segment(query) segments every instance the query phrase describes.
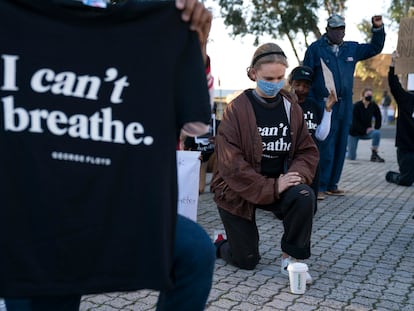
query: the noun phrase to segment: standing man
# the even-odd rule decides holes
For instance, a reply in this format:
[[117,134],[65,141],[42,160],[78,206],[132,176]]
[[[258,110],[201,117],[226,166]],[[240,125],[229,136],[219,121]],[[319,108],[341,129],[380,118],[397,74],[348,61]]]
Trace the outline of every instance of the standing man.
[[399,81],[398,76],[394,73],[395,61],[399,54],[395,51],[392,55],[392,59],[389,70],[388,77],[388,81],[391,92],[398,106],[398,115],[396,129],[396,139],[395,144],[397,148],[397,157],[399,168],[399,173],[397,172],[389,171],[386,175],[386,180],[389,182],[404,186],[411,186],[414,181],[414,137],[412,133],[414,132],[414,93],[404,90]]
[[347,144],[347,140],[352,119],[352,109],[353,77],[356,64],[358,61],[367,59],[376,55],[382,51],[385,39],[385,34],[381,15],[372,17],[372,37],[371,42],[362,44],[351,41],[343,41],[345,34],[345,21],[343,17],[336,14],[329,17],[326,32],[322,37],[310,45],[305,54],[303,65],[311,67],[314,72],[314,79],[312,85],[311,94],[322,107],[324,106],[329,93],[325,85],[321,62],[322,59],[332,73],[335,85],[338,101],[333,107],[333,113],[330,133],[324,141],[320,143],[320,162],[321,170],[319,191],[329,195],[344,195],[344,191],[337,188],[341,175],[345,157]]

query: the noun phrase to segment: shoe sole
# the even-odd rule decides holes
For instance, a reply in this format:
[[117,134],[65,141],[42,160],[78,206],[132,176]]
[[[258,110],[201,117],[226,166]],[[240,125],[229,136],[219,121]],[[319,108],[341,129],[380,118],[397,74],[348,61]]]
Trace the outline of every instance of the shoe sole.
[[345,193],[341,192],[337,193],[337,192],[326,191],[325,194],[332,196],[345,196]]

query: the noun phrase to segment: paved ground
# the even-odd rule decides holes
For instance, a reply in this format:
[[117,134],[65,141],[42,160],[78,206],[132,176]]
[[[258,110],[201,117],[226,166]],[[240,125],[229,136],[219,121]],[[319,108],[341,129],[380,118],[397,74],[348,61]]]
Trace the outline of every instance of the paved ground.
[[387,138],[394,139],[395,137],[395,126],[394,122],[391,124],[383,125],[381,128],[381,137],[384,139],[389,139]]
[[[259,310],[362,310],[414,310],[414,221],[412,217],[414,213],[414,186],[408,188],[389,184],[383,179],[387,170],[397,168],[393,137],[382,140],[380,155],[386,159],[385,163],[369,163],[370,149],[370,141],[361,141],[358,150],[358,161],[346,161],[340,187],[348,192],[345,197],[329,197],[319,203],[319,209],[314,221],[312,241],[312,257],[306,261],[315,282],[309,287],[304,295],[294,295],[289,292],[288,279],[280,274],[280,241],[283,225],[268,212],[257,211],[257,221],[260,229],[261,239],[260,249],[262,257],[261,262],[254,271],[244,271],[225,264],[221,259],[217,260],[213,287],[206,307],[207,311],[240,310],[246,311]],[[114,293],[84,297],[81,307],[81,311],[92,310],[106,311],[115,310],[153,310],[157,299],[157,292],[144,290],[131,293]],[[216,229],[222,228],[211,194],[208,192],[200,196],[198,221],[211,236]]]

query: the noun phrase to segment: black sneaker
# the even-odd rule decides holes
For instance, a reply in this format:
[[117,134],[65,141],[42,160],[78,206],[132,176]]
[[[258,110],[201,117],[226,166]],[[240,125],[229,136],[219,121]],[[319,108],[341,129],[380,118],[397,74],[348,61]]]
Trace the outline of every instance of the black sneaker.
[[370,161],[372,162],[376,162],[381,163],[385,162],[385,160],[379,156],[377,152],[373,151],[371,157]]

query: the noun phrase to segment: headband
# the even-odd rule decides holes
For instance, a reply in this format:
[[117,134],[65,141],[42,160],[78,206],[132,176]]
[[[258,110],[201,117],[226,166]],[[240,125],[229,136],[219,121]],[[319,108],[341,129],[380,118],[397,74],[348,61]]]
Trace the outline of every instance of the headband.
[[257,56],[253,59],[251,67],[252,66],[254,66],[257,61],[262,58],[266,56],[274,54],[275,55],[280,55],[286,58],[286,56],[283,51],[271,51],[273,52],[268,52],[261,54]]

